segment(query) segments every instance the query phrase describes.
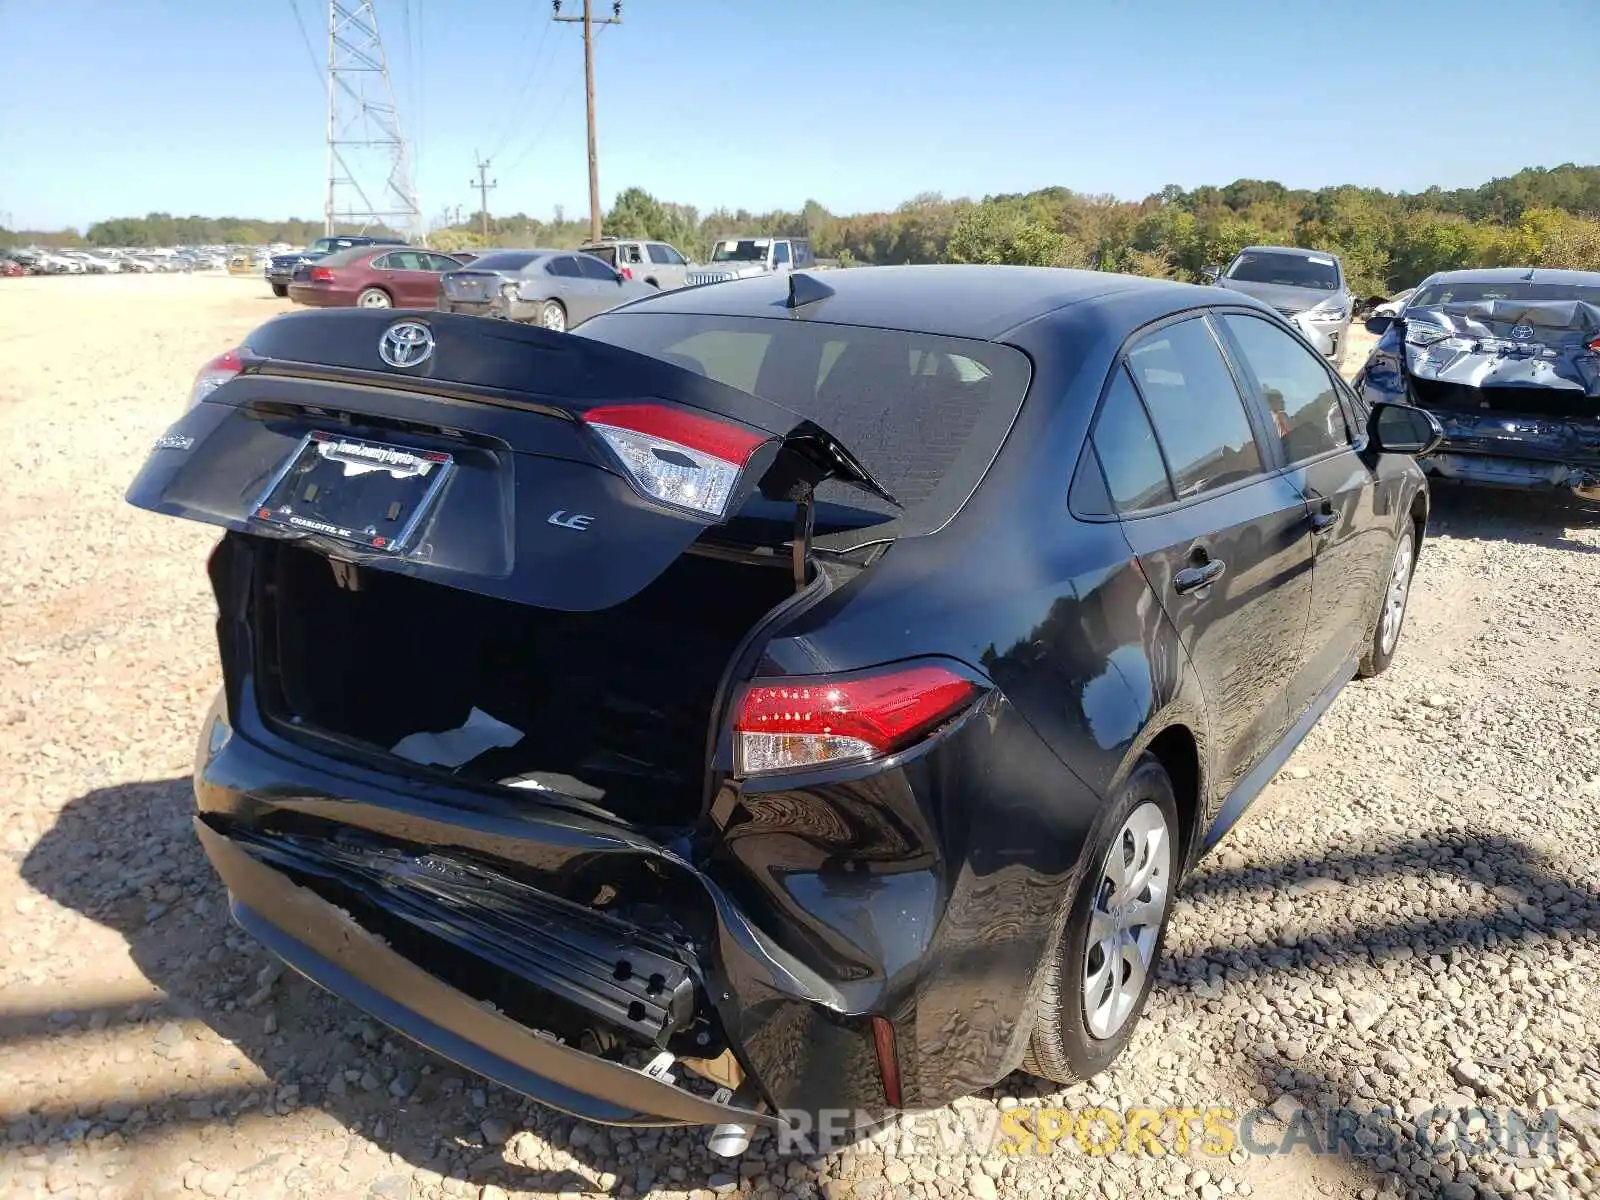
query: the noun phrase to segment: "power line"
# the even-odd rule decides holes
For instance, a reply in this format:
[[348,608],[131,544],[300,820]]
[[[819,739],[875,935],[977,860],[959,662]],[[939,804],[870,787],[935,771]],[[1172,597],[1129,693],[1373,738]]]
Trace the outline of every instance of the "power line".
[[319,62],[309,37],[309,34],[298,5],[298,0],[289,0],[293,14],[310,66],[320,82],[324,79],[323,67]]
[[541,56],[553,23],[541,21],[541,32],[531,55],[527,60],[529,64],[514,98],[507,106],[508,115],[503,132],[490,153],[490,157],[497,156],[511,139],[516,128],[518,119],[545,74],[540,67]]
[[[562,107],[583,78],[583,72],[579,71],[574,73],[550,110],[544,122],[507,169],[509,173],[517,168],[527,157],[553,125],[557,117],[561,115]],[[594,36],[597,43],[610,26],[605,26]]]

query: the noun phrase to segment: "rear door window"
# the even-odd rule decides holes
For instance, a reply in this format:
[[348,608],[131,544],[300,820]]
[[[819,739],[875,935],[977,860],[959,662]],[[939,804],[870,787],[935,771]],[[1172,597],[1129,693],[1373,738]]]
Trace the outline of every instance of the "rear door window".
[[1125,367],[1119,365],[1113,375],[1092,434],[1093,447],[1101,465],[1110,495],[1118,512],[1126,513],[1170,503],[1175,498],[1159,445],[1145,409]]
[[549,274],[566,278],[580,278],[580,273],[577,260],[574,256],[560,256],[551,260],[547,268]]
[[580,274],[584,277],[593,280],[609,282],[615,282],[617,275],[608,265],[589,255],[585,254],[576,256],[576,260]]
[[1204,319],[1197,317],[1166,326],[1140,339],[1127,354],[1127,365],[1143,399],[1170,469],[1178,499],[1194,496],[1248,479],[1262,472],[1262,459],[1242,398],[1220,350]]
[[789,244],[786,242],[778,242],[774,247],[774,263],[777,265],[787,265],[790,261]]
[[1325,367],[1296,340],[1267,321],[1243,314],[1225,314],[1220,321],[1237,343],[1244,368],[1253,379],[1284,448],[1286,463],[1294,464],[1349,445],[1351,440],[1335,382]]

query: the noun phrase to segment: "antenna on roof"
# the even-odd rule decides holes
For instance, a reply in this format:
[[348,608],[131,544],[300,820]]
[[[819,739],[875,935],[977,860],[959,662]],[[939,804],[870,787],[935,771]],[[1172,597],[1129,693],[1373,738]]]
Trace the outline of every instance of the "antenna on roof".
[[786,307],[793,309],[819,301],[835,294],[835,290],[826,284],[805,273],[791,272],[788,277],[789,291]]

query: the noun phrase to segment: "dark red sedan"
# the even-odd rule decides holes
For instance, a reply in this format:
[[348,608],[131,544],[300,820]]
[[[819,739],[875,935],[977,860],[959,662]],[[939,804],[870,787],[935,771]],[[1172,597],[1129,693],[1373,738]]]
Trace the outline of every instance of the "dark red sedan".
[[418,248],[386,246],[362,246],[340,251],[296,268],[288,288],[289,297],[296,303],[320,307],[375,307],[433,308],[436,304],[441,274],[460,269],[464,263],[450,256]]

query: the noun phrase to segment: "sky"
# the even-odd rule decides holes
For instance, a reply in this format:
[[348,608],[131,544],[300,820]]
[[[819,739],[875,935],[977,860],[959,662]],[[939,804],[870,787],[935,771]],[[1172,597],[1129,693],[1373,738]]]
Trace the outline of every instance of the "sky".
[[[596,46],[601,203],[628,185],[699,207],[796,208],[812,197],[837,213],[891,208],[921,192],[977,197],[1054,185],[1136,199],[1172,183],[1190,187],[1249,176],[1306,188],[1346,182],[1400,190],[1476,185],[1526,166],[1600,162],[1600,75],[1574,47],[1594,30],[1594,0],[1291,3],[1284,0],[805,0],[625,0],[622,25],[605,30]],[[181,215],[320,218],[325,184],[325,88],[296,21],[326,57],[326,0],[0,0],[0,225],[49,229],[159,210]],[[477,210],[475,153],[491,156],[491,212],[580,216],[588,207],[580,27],[551,23],[549,0],[376,0],[403,124],[414,143],[420,204],[431,223],[446,209]]]

